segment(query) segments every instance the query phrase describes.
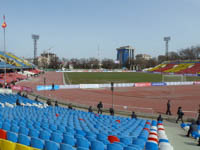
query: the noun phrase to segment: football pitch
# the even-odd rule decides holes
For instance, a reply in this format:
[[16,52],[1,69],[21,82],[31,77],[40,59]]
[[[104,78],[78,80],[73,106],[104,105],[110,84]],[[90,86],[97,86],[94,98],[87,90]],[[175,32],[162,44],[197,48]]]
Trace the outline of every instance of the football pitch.
[[[65,74],[64,72],[65,81],[66,83],[71,84],[100,84],[113,82],[116,83],[127,83],[146,82],[162,82],[162,75],[160,74],[154,74],[138,72],[66,72]],[[187,81],[200,81],[200,77],[187,77]]]

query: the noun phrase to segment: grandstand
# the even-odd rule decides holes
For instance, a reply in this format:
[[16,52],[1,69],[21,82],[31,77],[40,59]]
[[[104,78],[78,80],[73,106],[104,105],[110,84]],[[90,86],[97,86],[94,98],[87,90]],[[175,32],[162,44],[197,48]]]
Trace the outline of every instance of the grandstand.
[[[37,69],[35,69],[35,66],[27,61],[16,56],[10,53],[7,53],[0,51],[0,87],[4,86],[5,82],[7,85],[5,85],[9,88],[10,88],[17,82],[21,80],[27,79],[28,76],[33,76],[41,73],[41,71]],[[5,68],[6,70],[6,75],[5,72]],[[6,77],[6,81],[5,79]]]
[[7,65],[8,66],[4,66],[4,67],[8,68],[17,69],[25,69],[34,68],[36,67],[32,64],[23,59],[20,58],[10,53],[7,53],[0,51],[0,59],[1,63],[3,62],[3,64],[2,64],[0,64],[0,67],[3,68],[3,66],[3,65]]
[[[173,149],[167,138],[162,122],[158,122],[154,120],[136,119],[131,119],[126,117],[103,115],[97,115],[93,113],[89,113],[78,110],[73,110],[61,107],[55,107],[43,105],[29,99],[20,97],[19,95],[5,94],[1,94],[0,98],[4,100],[1,104],[0,118],[0,136],[1,140],[0,146],[1,150],[27,150],[31,149],[29,146],[36,149],[55,150],[105,150],[130,150],[134,149],[141,150],[145,148],[147,150],[169,149],[169,150]],[[19,98],[24,105],[24,107],[15,105],[16,98]],[[22,147],[24,148],[17,148]]]
[[175,62],[164,62],[164,63],[154,67],[155,68],[148,69],[149,72],[158,72],[167,73],[184,74],[200,74],[200,61],[179,61]]

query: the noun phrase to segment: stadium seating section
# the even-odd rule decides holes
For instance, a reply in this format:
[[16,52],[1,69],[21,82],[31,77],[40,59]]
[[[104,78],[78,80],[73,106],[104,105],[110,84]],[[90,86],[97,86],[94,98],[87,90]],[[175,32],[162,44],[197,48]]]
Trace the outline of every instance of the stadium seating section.
[[200,62],[181,62],[183,63],[177,62],[170,62],[172,63],[161,64],[155,67],[148,70],[150,72],[158,72],[169,73],[184,74],[200,74]]
[[20,68],[20,69],[22,68],[26,69],[24,68],[34,68],[35,66],[27,61],[16,56],[10,53],[7,53],[0,51],[0,68],[5,68],[3,67],[15,69]]
[[7,55],[20,62],[23,64],[26,64],[24,65],[32,67],[32,64],[31,64],[27,61],[20,58],[10,53],[6,53]]
[[[6,73],[6,80],[7,84],[9,84],[13,82],[16,82],[22,80],[27,79],[27,76],[21,74],[15,73]],[[3,84],[4,82],[4,80],[5,74],[0,74],[0,84]]]
[[[165,149],[170,150],[174,148],[170,144],[165,132],[162,122],[158,122],[154,120],[134,119],[125,117],[104,115],[99,115],[94,113],[90,113],[78,110],[69,109],[61,107],[46,106],[45,104],[41,103],[39,104],[44,107],[39,107],[38,102],[12,94],[1,94],[0,97],[1,104],[0,105],[0,140],[0,150],[29,150],[33,148],[45,150],[143,150],[144,148],[147,150],[152,150]],[[14,106],[17,98],[25,105],[22,106]]]

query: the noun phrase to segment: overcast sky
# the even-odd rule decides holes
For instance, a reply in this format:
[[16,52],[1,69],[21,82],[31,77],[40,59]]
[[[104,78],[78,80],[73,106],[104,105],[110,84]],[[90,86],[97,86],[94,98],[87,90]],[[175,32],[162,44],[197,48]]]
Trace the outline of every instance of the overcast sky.
[[[97,57],[98,55],[97,47],[99,46],[101,58],[111,58],[116,59],[116,48],[121,46],[130,45],[134,47],[136,54],[143,53],[149,54],[153,56],[157,56],[165,53],[165,44],[163,40],[163,36],[171,36],[171,40],[169,44],[169,51],[176,51],[182,48],[198,45],[200,44],[200,0],[0,0],[0,22],[3,23],[3,14],[6,15],[7,28],[6,29],[6,50],[20,56],[29,57],[33,57],[33,41],[30,34],[39,34],[40,38],[38,42],[38,55],[46,49],[53,47],[52,52],[56,53],[59,57],[72,58],[82,58]],[[1,27],[0,36],[0,50],[3,50],[3,30]]]

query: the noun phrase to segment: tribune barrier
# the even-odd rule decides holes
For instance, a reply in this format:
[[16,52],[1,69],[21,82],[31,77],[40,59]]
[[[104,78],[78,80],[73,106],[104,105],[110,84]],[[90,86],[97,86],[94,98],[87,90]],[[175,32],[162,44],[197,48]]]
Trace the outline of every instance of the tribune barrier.
[[93,88],[99,88],[99,84],[80,84],[80,88],[82,89]]
[[200,85],[200,81],[194,81],[194,85]]
[[74,85],[59,85],[59,89],[76,89],[80,88],[80,85],[78,84]]
[[[115,82],[114,87],[118,88],[119,87],[142,87],[159,86],[167,86],[184,85],[200,85],[200,81],[187,81],[183,82],[148,82],[132,83],[116,83]],[[54,88],[55,90],[62,89],[86,89],[91,88],[89,89],[95,88],[93,89],[104,88],[110,88],[111,86],[111,84],[107,84],[107,83],[105,84],[78,84],[72,85],[74,84],[68,85],[55,85]],[[36,88],[36,90],[40,91],[43,90],[50,90],[52,89],[52,85],[45,85],[47,86],[42,85],[38,85]],[[18,87],[19,88],[21,88],[16,86],[16,91]]]
[[[44,90],[52,90],[52,85],[47,85],[45,86],[39,85],[35,88],[39,91]],[[54,85],[54,90],[58,90],[59,89],[59,85]]]
[[139,83],[135,83],[135,87],[147,87],[151,86],[151,83],[149,82],[141,82]]
[[192,81],[188,81],[190,82],[187,81],[185,82],[165,82],[167,86],[176,85],[193,85],[195,83]]
[[164,82],[153,82],[152,81],[151,86],[165,86],[168,85]]
[[32,92],[32,88],[25,86],[14,85],[13,87],[12,85],[12,90],[21,91]]

